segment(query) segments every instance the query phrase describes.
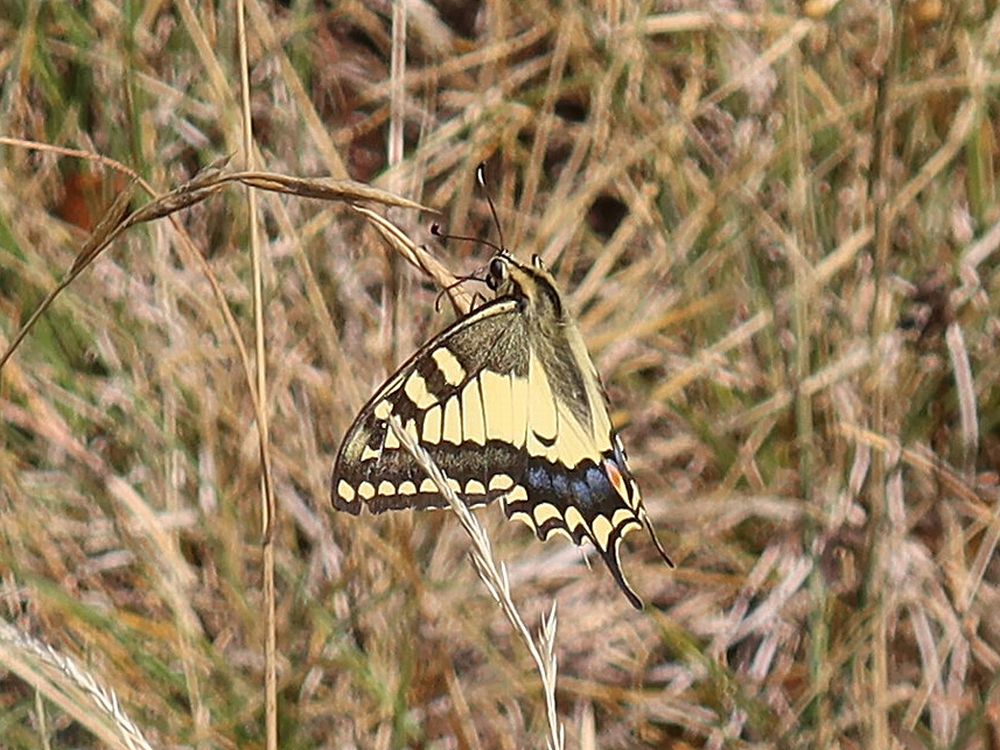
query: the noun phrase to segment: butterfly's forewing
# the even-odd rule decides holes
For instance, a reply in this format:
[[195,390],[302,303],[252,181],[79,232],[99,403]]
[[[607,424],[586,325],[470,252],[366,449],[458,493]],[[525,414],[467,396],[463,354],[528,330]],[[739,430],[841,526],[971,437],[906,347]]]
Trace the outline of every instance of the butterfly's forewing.
[[486,305],[455,323],[420,349],[383,385],[360,413],[346,435],[335,464],[332,482],[332,501],[335,508],[357,514],[364,505],[374,512],[412,507],[418,509],[447,507],[447,502],[408,451],[403,448],[388,424],[389,415],[397,415],[404,429],[422,445],[471,507],[488,503],[514,488],[514,476],[523,472],[523,449],[527,408],[522,392],[527,370],[528,348],[517,301],[502,298]]

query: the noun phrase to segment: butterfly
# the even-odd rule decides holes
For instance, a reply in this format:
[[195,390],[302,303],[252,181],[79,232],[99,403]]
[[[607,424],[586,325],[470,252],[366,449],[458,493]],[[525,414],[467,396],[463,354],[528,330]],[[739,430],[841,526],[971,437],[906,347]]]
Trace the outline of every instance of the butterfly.
[[674,567],[655,534],[621,442],[610,421],[607,397],[576,324],[564,305],[553,278],[536,255],[529,266],[518,261],[501,245],[489,264],[485,282],[496,296],[470,312],[422,346],[382,385],[358,414],[342,442],[332,473],[331,497],[334,508],[357,515],[364,506],[374,513],[403,508],[426,509],[447,507],[448,503],[394,433],[388,421],[392,414],[441,468],[453,489],[473,508],[499,500],[507,517],[524,521],[542,541],[557,532],[579,544],[588,539],[601,554],[613,578],[636,609],[644,605],[622,573],[619,550],[624,535],[645,526],[668,567]]

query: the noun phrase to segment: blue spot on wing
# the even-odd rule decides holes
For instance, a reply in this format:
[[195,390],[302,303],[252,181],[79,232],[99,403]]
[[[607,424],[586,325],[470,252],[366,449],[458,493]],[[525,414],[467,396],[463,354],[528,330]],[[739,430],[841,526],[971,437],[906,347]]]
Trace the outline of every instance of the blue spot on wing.
[[598,497],[609,494],[612,490],[611,484],[603,471],[596,467],[589,467],[586,473],[586,481],[594,495]]
[[588,483],[582,479],[577,479],[572,482],[572,491],[577,505],[582,508],[586,508],[591,507],[596,499],[593,495],[591,487]]
[[567,497],[570,493],[569,481],[563,473],[557,472],[551,477],[552,487],[555,495],[561,498]]
[[612,491],[611,484],[605,475],[599,468],[591,466],[584,472],[583,476],[575,478],[570,482],[566,477],[560,476],[553,479],[553,486],[559,479],[560,496],[579,508],[589,517],[591,512],[607,500]]
[[549,491],[552,485],[548,473],[544,467],[539,465],[536,465],[529,468],[526,474],[526,482],[530,490],[541,491]]

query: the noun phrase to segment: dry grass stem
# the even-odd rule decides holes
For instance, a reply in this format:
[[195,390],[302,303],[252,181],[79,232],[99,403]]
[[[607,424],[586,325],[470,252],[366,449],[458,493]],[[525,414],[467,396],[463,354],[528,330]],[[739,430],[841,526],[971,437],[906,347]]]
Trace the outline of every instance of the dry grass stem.
[[460,284],[460,280],[448,268],[429,253],[425,246],[417,244],[398,227],[388,219],[362,206],[353,206],[354,210],[366,218],[390,247],[424,275],[435,283],[449,298],[457,314],[462,315],[472,309],[474,297]]
[[[104,686],[87,671],[83,669],[71,658],[61,654],[51,647],[20,631],[8,623],[0,621],[0,663],[80,722],[106,743],[132,750],[152,750],[152,747],[121,705],[115,691]],[[50,739],[46,736],[43,741],[47,743]]]

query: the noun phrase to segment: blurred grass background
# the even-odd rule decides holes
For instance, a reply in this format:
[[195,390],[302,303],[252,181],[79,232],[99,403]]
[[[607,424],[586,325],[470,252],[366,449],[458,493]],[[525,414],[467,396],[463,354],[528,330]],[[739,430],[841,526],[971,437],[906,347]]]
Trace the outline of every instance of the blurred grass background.
[[[435,219],[454,232],[497,239],[473,173],[486,160],[507,242],[522,259],[539,252],[556,272],[605,381],[651,516],[679,568],[668,572],[641,533],[628,538],[622,564],[648,606],[632,611],[600,563],[588,571],[577,549],[559,540],[541,544],[495,509],[481,512],[511,570],[515,594],[529,623],[559,602],[559,704],[572,748],[1000,748],[1000,490],[1000,206],[1000,7],[993,1],[742,3],[408,2],[405,30],[388,2],[247,2],[251,103],[259,167],[277,172],[368,181],[442,211],[440,218],[392,209],[390,216],[459,274],[479,269],[489,251],[458,242],[441,249],[427,232]],[[109,688],[154,747],[230,748],[264,746],[259,460],[250,398],[232,337],[182,230],[207,262],[252,343],[245,193],[234,189],[167,220],[131,229],[60,297],[4,369],[0,383],[0,589],[5,623],[68,656]],[[390,257],[371,228],[344,206],[261,193],[277,552],[280,735],[282,748],[514,748],[540,746],[545,722],[540,689],[529,660],[465,560],[468,542],[450,514],[335,517],[327,502],[331,459],[355,412],[393,366],[452,318],[434,312],[435,289]],[[133,168],[163,193],[241,145],[234,3],[0,1],[0,334],[5,344],[65,271],[124,179],[114,168],[13,139],[99,155]],[[78,719],[92,709],[86,696],[53,703],[13,664],[22,646],[4,629],[0,683],[0,745],[6,748],[99,746]],[[392,49],[405,50],[406,68],[391,75]]]

